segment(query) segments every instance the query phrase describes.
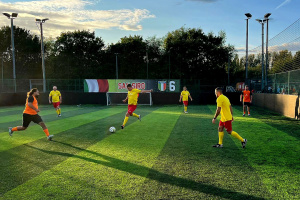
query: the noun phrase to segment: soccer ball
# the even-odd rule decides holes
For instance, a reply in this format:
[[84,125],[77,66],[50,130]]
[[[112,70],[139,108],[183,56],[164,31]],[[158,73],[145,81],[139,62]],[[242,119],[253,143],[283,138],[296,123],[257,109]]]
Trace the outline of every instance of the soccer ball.
[[111,127],[110,126],[109,131],[112,133],[116,132],[116,128],[115,127]]

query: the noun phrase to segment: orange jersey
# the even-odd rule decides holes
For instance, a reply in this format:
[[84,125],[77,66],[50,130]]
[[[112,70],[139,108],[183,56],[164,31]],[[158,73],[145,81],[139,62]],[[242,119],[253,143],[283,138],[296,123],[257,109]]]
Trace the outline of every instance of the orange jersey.
[[35,108],[38,109],[38,103],[37,99],[33,96],[28,96],[27,100],[26,101],[25,109],[23,113],[33,115],[37,115],[37,112],[28,106],[28,103],[32,103]]
[[250,102],[251,100],[251,95],[252,95],[251,91],[247,90],[249,91],[245,90],[242,92],[243,98],[243,102]]

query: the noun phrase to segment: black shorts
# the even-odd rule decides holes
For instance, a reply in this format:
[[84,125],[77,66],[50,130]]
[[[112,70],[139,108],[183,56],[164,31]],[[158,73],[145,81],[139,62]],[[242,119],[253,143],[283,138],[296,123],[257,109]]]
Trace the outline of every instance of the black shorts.
[[243,102],[243,105],[246,106],[250,107],[251,105],[251,103],[249,102]]
[[37,124],[40,124],[38,123],[43,122],[42,118],[37,114],[36,115],[32,115],[24,113],[23,114],[23,127],[28,127],[31,121]]

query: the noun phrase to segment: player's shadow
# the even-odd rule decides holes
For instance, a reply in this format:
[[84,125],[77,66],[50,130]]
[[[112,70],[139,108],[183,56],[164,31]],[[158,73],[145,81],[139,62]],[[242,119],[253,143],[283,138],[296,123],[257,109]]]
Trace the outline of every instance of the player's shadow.
[[299,98],[300,94],[298,94],[298,96],[296,100],[295,107],[295,119],[299,120],[300,118],[300,109],[299,100],[300,96]]
[[172,185],[189,189],[203,193],[216,196],[223,198],[235,200],[245,199],[250,200],[250,199],[257,200],[261,200],[265,198],[257,197],[233,191],[226,189],[219,188],[215,186],[210,185],[182,178],[163,173],[153,169],[143,166],[125,161],[107,156],[99,153],[77,147],[67,143],[55,141],[57,143],[59,143],[97,156],[105,160],[105,161],[84,157],[79,155],[75,155],[67,153],[61,152],[50,151],[27,145],[27,146],[45,153],[50,153],[48,154],[77,158],[87,161],[113,168],[139,176],[149,178],[149,179]]

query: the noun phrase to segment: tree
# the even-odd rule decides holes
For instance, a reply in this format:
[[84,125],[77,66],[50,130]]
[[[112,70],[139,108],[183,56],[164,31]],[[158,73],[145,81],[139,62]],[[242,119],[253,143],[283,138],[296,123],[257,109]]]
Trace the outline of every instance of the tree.
[[[41,46],[39,38],[35,35],[31,34],[28,30],[18,27],[14,27],[14,38],[15,48],[16,70],[16,78],[19,79],[38,78],[42,78],[41,57]],[[7,66],[12,66],[11,38],[11,29],[8,25],[0,28],[0,53],[9,51],[9,56],[7,56],[8,60]],[[12,67],[6,67],[4,77],[7,78],[13,78]]]
[[233,54],[233,47],[229,46],[225,46],[225,33],[220,33],[218,37],[210,33],[206,35],[201,29],[192,28],[194,29],[181,28],[169,33],[168,34],[164,43],[166,52],[169,52],[172,62],[172,78],[189,79],[201,79],[211,83],[215,80],[215,83],[219,83],[222,79],[224,83],[228,76],[224,76],[225,72],[225,68],[228,61],[228,57]]
[[96,37],[94,32],[84,31],[86,30],[80,31],[62,33],[59,37],[57,37],[55,42],[49,43],[49,47],[52,48],[50,56],[48,58],[49,70],[47,71],[48,75],[47,77],[54,78],[68,79],[89,78],[98,78],[105,70],[101,64],[103,53],[104,43],[102,39],[98,37]]

